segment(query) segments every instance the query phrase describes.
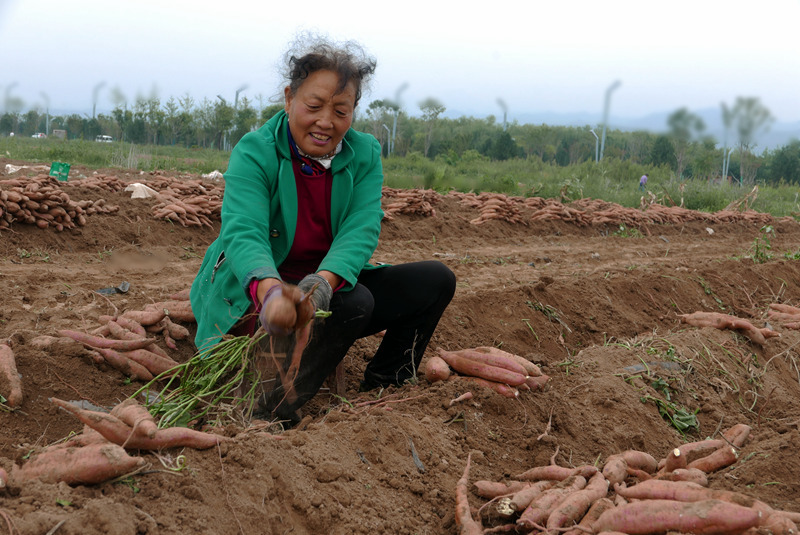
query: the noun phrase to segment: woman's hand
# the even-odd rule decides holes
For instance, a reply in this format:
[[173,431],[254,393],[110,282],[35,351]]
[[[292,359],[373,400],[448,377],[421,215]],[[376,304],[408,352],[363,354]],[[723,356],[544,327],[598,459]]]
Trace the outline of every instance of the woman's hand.
[[269,288],[264,297],[259,315],[262,326],[270,336],[286,336],[300,326],[302,321],[309,313],[304,309],[308,308],[308,303],[304,304],[304,294],[295,286],[284,284],[278,284]]

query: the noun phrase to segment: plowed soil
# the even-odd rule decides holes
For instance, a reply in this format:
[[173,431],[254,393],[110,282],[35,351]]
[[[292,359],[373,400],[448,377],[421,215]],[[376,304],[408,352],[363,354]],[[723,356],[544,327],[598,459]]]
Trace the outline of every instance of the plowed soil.
[[[20,535],[249,534],[454,534],[455,488],[471,451],[470,480],[504,481],[532,467],[553,462],[564,466],[601,465],[608,456],[633,448],[660,459],[681,443],[714,436],[738,422],[753,427],[736,463],[709,475],[709,487],[739,491],[785,511],[800,511],[800,409],[799,332],[770,324],[780,335],[758,345],[736,331],[693,327],[681,322],[680,315],[700,311],[724,312],[765,327],[770,303],[800,304],[800,262],[786,257],[800,251],[800,225],[791,219],[771,220],[768,255],[754,256],[754,245],[765,236],[762,223],[697,221],[622,229],[612,224],[578,225],[558,220],[529,223],[530,210],[521,210],[522,222],[488,221],[476,226],[477,210],[455,195],[434,195],[435,215],[396,215],[385,223],[374,261],[392,263],[436,258],[449,266],[459,279],[456,293],[427,351],[494,346],[530,359],[552,378],[543,391],[521,392],[516,400],[465,382],[426,382],[365,394],[357,391],[363,369],[381,340],[375,336],[358,341],[345,359],[347,392],[343,399],[323,390],[304,409],[305,420],[278,440],[233,421],[220,432],[234,439],[209,450],[166,450],[161,459],[186,458],[184,470],[167,471],[154,453],[142,452],[149,469],[124,480],[73,486],[34,481],[0,490],[0,534],[9,522]],[[0,467],[10,470],[44,447],[82,430],[82,423],[47,400],[53,397],[111,408],[141,387],[71,344],[62,351],[38,351],[28,343],[37,336],[65,329],[90,331],[100,326],[99,316],[143,307],[190,286],[206,248],[217,235],[219,220],[211,227],[185,227],[151,217],[152,200],[82,188],[79,180],[95,171],[75,166],[63,188],[73,199],[106,199],[118,212],[88,216],[86,225],[61,232],[18,223],[0,232],[0,339],[12,341],[25,397],[18,411],[0,410]],[[696,416],[698,427],[680,431],[659,411],[659,399]],[[191,341],[183,341],[169,354],[182,363],[197,352]],[[122,180],[146,182],[154,177],[101,170]],[[129,292],[103,296],[95,291],[129,282]],[[450,406],[450,400],[469,390],[473,399]],[[480,512],[486,527],[503,523],[485,513]],[[476,509],[487,501],[470,492],[470,504]]]

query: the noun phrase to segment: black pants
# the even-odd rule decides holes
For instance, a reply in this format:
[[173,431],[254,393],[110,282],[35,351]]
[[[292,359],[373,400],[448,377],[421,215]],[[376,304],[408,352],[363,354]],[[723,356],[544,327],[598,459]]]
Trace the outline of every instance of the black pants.
[[323,320],[315,320],[310,340],[303,354],[294,386],[297,397],[291,402],[287,399],[279,378],[274,382],[278,386],[261,401],[258,416],[263,417],[273,416],[294,423],[298,421],[297,410],[316,394],[325,380],[342,360],[357,339],[386,330],[381,344],[365,370],[362,389],[401,384],[414,376],[430,339],[445,309],[454,295],[456,280],[451,270],[438,261],[425,261],[384,267],[362,272],[354,289],[347,292],[334,292],[330,306],[331,316]]

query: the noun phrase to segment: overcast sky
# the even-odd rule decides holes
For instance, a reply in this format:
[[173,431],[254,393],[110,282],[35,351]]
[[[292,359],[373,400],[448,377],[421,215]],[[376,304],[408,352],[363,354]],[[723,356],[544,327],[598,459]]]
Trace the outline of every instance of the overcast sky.
[[8,97],[24,99],[28,106],[42,105],[49,98],[51,113],[66,110],[91,112],[93,91],[99,84],[97,111],[113,109],[112,89],[117,89],[131,102],[138,96],[178,97],[188,93],[197,100],[220,95],[232,103],[237,89],[247,84],[240,96],[269,98],[280,89],[276,64],[291,39],[301,30],[322,32],[337,40],[356,39],[379,61],[371,90],[361,102],[365,106],[373,99],[394,97],[399,87],[408,84],[400,96],[406,110],[417,116],[419,101],[430,96],[441,100],[450,112],[474,116],[503,115],[497,98],[506,103],[509,121],[521,113],[602,113],[605,91],[616,79],[622,83],[612,94],[611,116],[635,117],[687,107],[691,110],[720,107],[721,101],[732,105],[737,96],[758,97],[779,122],[800,122],[800,40],[797,36],[800,0],[673,0],[665,3],[636,0],[562,0],[498,2],[453,2],[437,0],[306,2],[251,0],[139,0],[135,2],[86,0],[0,0],[0,108]]

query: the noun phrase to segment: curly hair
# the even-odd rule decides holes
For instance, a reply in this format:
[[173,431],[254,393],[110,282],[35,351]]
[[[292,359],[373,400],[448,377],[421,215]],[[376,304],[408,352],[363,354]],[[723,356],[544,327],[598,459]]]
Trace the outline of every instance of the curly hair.
[[284,56],[284,67],[283,76],[292,95],[296,94],[297,90],[312,73],[322,70],[327,70],[337,73],[339,77],[339,92],[344,91],[348,84],[353,83],[356,91],[355,103],[358,104],[362,94],[362,89],[367,86],[376,68],[376,60],[368,55],[361,45],[353,41],[348,41],[341,43],[332,42],[328,38],[315,35],[303,34],[296,39]]

